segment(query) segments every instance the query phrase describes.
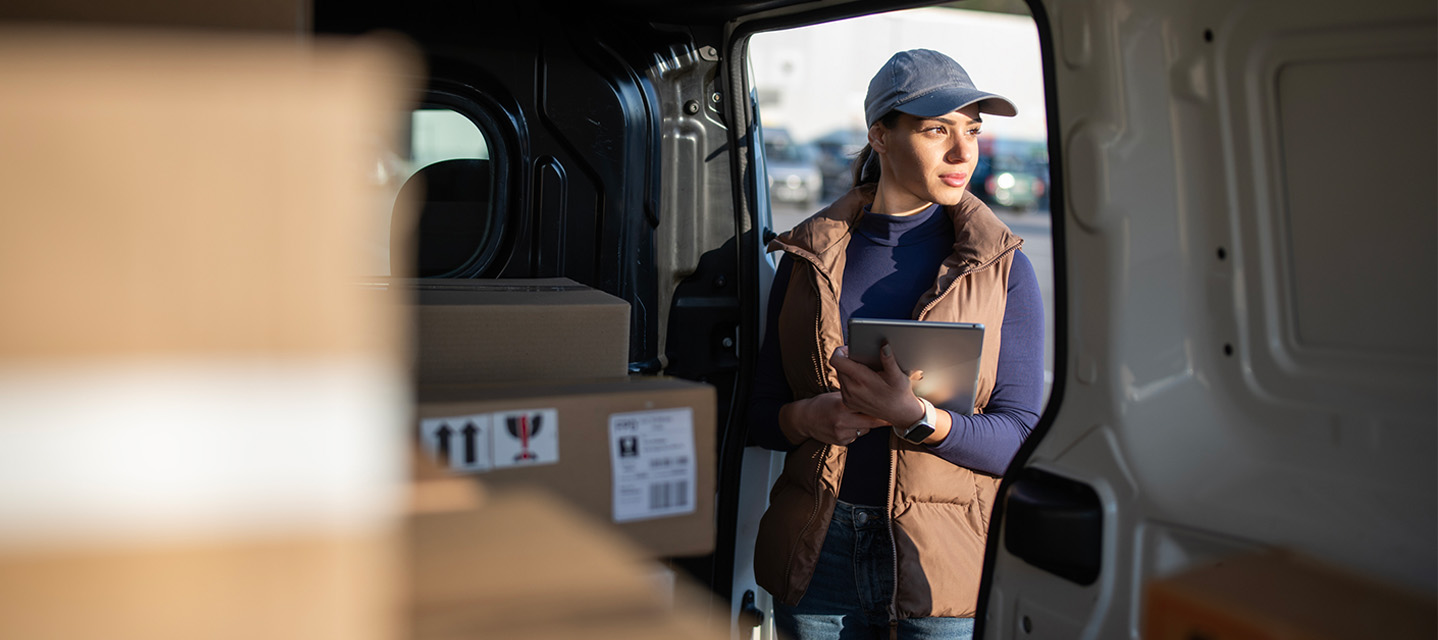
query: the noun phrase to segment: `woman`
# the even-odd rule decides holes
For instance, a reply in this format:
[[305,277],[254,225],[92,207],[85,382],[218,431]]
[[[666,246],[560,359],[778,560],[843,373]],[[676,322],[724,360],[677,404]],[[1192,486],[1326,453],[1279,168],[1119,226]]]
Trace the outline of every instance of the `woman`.
[[[856,160],[856,188],[771,243],[770,250],[784,250],[771,295],[767,331],[750,408],[751,432],[762,446],[789,452],[760,527],[754,564],[759,583],[775,596],[775,619],[780,631],[798,639],[846,638],[961,638],[971,636],[989,516],[1000,475],[1037,420],[1042,391],[1042,303],[1032,266],[1019,250],[1023,242],[966,189],[977,161],[981,114],[1016,115],[1008,99],[977,90],[960,64],[935,51],[915,50],[895,54],[871,81],[865,103],[869,143]],[[879,372],[845,358],[845,328],[851,316],[983,323],[987,329],[973,416],[961,407],[936,408],[912,392],[909,379],[885,347]]]

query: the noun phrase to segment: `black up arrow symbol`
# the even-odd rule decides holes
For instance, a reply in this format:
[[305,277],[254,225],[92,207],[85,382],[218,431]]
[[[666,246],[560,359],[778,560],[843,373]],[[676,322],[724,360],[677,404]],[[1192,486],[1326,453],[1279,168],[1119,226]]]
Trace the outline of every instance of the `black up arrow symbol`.
[[437,456],[440,463],[446,466],[450,466],[450,436],[454,433],[447,424],[443,424],[435,433],[437,441]]
[[478,429],[473,422],[468,422],[462,431],[464,437],[465,465],[474,465],[477,461],[477,437]]

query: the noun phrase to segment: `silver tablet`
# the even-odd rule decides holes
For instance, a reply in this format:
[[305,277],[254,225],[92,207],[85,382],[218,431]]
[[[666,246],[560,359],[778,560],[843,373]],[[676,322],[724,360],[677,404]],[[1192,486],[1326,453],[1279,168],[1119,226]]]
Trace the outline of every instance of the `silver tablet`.
[[886,340],[892,347],[898,364],[904,371],[923,370],[923,379],[913,384],[915,394],[928,400],[938,407],[967,415],[972,413],[982,352],[984,328],[983,324],[854,318],[849,321],[849,357],[872,368],[881,369],[879,350]]

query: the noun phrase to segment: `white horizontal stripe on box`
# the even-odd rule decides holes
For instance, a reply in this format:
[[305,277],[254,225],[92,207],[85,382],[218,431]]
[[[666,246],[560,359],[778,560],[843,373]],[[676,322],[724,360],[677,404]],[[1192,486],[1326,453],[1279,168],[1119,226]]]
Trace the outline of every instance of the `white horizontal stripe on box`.
[[406,462],[403,434],[410,401],[403,374],[384,361],[353,358],[294,360],[257,358],[90,362],[0,367],[0,546],[60,545],[353,530],[387,525],[397,515]]

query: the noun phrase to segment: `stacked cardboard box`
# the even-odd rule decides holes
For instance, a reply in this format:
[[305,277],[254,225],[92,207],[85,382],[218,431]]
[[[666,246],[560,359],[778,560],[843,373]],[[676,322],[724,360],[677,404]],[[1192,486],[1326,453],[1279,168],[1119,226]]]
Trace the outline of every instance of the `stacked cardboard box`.
[[680,594],[700,592],[655,559],[708,553],[714,545],[715,392],[711,386],[675,379],[627,376],[629,308],[623,301],[566,279],[471,281],[397,281],[395,288],[409,297],[417,333],[414,492],[407,558],[411,573],[411,636],[426,640],[481,637],[512,638],[716,639],[726,637],[727,615],[707,608],[707,598],[687,599]]
[[564,278],[445,280],[395,280],[390,285],[412,302],[416,347],[416,378],[419,385],[603,378],[621,378],[627,375],[630,308],[624,300]]
[[421,444],[427,455],[449,474],[468,474],[491,487],[537,487],[549,490],[597,522],[622,533],[653,558],[699,555],[712,551],[714,540],[715,395],[712,386],[669,378],[622,378],[602,381],[538,382],[503,385],[453,385],[421,388],[417,405]]
[[728,638],[722,612],[687,601],[676,604],[653,580],[654,565],[645,560],[630,543],[547,493],[528,488],[480,493],[472,507],[419,514],[412,518],[408,552],[412,589],[410,637],[420,640],[475,638],[610,638],[632,640],[685,638],[695,640]]
[[711,386],[674,379],[627,376],[629,308],[622,300],[563,278],[541,279],[395,281],[394,288],[410,298],[416,327],[417,433],[419,443],[443,474],[464,475],[492,487],[538,487],[555,494],[605,527],[617,529],[653,557],[696,555],[712,551],[716,397]]

